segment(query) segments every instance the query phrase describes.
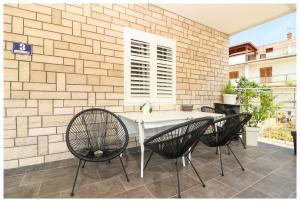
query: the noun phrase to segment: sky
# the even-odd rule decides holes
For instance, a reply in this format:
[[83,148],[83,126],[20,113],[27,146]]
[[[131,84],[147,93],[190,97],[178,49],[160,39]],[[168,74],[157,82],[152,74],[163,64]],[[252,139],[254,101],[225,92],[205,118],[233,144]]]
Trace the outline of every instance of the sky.
[[255,46],[259,46],[276,42],[283,41],[287,39],[287,32],[289,31],[293,33],[293,39],[296,35],[296,12],[294,12],[289,14],[268,22],[255,27],[236,34],[231,36],[230,39],[230,46],[241,43],[247,41],[251,41]]

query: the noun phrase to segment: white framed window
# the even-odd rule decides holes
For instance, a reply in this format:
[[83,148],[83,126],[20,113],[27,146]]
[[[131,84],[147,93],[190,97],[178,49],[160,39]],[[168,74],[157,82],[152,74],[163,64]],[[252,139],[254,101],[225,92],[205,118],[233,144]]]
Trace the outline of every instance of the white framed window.
[[155,104],[176,104],[176,41],[172,39],[144,32],[129,28],[124,28],[124,105],[133,105],[142,104],[148,101]]

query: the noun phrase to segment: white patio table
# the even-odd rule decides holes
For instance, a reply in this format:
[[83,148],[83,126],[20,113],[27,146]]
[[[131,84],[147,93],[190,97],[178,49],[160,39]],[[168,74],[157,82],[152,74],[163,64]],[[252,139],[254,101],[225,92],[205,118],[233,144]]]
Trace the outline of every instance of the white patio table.
[[[208,116],[213,117],[216,119],[220,118],[224,116],[223,114],[210,113],[198,111],[156,111],[145,117],[142,112],[133,112],[117,113],[123,121],[127,128],[130,133],[138,133],[139,140],[141,152],[141,178],[143,178],[144,156],[144,149],[145,129],[153,129],[166,126],[170,126],[178,124],[196,118],[206,117]],[[183,166],[185,166],[185,161],[183,157]]]

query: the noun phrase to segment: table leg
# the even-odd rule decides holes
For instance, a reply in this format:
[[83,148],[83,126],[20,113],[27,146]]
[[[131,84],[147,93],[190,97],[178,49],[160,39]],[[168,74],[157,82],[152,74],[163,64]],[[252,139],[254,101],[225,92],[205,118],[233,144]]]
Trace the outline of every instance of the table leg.
[[[222,122],[220,122],[216,124],[215,127],[215,131],[217,132],[217,125],[219,125],[221,128],[222,124],[221,126]],[[220,154],[221,150],[220,152],[220,147],[218,146],[216,150],[216,154]],[[217,133],[216,138],[217,141],[218,139],[218,133]],[[223,117],[218,117],[221,118]],[[216,118],[215,120],[217,120]]]
[[139,130],[139,140],[141,151],[141,178],[143,178],[144,161],[144,129],[143,124],[142,122],[138,122]]
[[191,152],[191,148],[189,148],[189,156],[188,154],[190,161],[189,160],[189,164],[192,159],[191,154],[190,150]]
[[184,168],[185,166],[185,160],[183,155],[182,157],[182,162]]

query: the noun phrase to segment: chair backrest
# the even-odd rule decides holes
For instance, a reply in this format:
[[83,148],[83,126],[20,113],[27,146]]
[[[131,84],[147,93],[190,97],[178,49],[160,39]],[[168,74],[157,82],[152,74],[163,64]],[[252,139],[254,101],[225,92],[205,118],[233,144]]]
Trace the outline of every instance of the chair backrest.
[[91,161],[95,160],[99,161],[99,157],[95,158],[94,154],[95,151],[99,151],[103,152],[103,161],[113,158],[117,156],[126,148],[128,143],[129,137],[127,129],[122,121],[118,116],[111,112],[104,109],[96,108],[92,108],[80,112],[73,117],[69,124],[67,128],[66,135],[66,142],[69,149],[72,154],[79,158]]
[[198,143],[201,135],[205,132],[208,126],[212,124],[214,119],[211,117],[206,117],[202,118],[198,118],[181,124],[179,124],[166,130],[161,132],[145,141],[144,146],[168,158],[176,158],[181,156],[187,152],[189,148]]
[[208,106],[202,106],[201,108],[201,112],[217,113],[224,114],[226,113],[222,111]]
[[217,138],[216,139],[218,145],[224,145],[228,142],[232,140],[251,118],[251,114],[249,113],[241,113],[239,114],[231,115],[217,120],[215,121],[214,122],[212,126]]

